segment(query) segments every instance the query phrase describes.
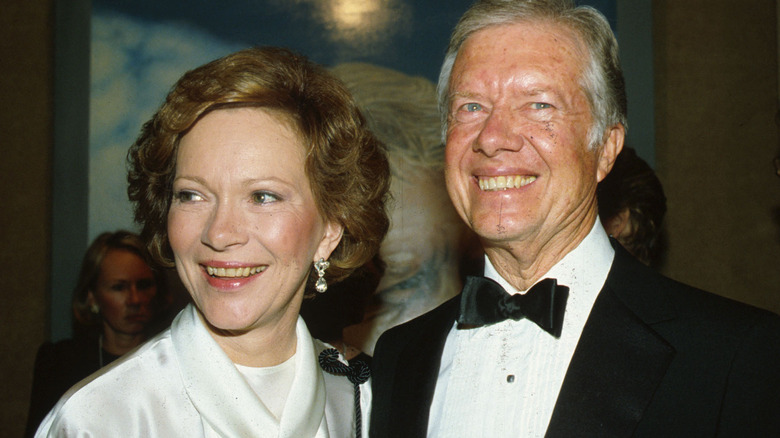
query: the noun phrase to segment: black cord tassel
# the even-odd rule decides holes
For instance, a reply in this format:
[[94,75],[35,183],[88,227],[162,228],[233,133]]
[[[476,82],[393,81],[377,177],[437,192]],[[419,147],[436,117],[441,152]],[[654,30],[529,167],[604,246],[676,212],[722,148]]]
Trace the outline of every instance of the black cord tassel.
[[328,373],[347,377],[349,381],[353,383],[355,390],[355,395],[354,399],[356,419],[355,417],[356,435],[358,438],[362,438],[362,412],[360,404],[360,389],[359,385],[367,381],[370,376],[370,370],[367,364],[360,360],[352,361],[349,366],[338,360],[339,353],[336,349],[330,348],[322,351],[319,355],[319,363],[322,369]]

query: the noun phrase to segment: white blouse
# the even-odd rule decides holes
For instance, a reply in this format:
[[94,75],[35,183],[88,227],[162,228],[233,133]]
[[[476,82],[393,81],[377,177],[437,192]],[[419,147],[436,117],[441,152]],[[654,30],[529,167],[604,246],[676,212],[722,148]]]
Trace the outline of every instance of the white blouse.
[[[46,417],[36,433],[36,437],[308,437],[327,438],[355,437],[354,385],[345,377],[328,374],[319,367],[318,354],[331,346],[312,338],[300,316],[296,328],[295,374],[280,419],[276,418],[264,405],[245,379],[207,331],[200,319],[194,306],[190,304],[176,317],[170,328],[108,366],[98,371],[69,390]],[[371,396],[370,380],[360,385],[360,397],[363,437],[367,436]],[[338,360],[347,363],[341,355]]]

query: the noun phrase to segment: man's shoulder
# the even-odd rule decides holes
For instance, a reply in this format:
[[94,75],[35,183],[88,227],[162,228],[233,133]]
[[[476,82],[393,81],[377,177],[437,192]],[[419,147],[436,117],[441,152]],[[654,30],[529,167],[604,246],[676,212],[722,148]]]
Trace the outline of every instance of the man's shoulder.
[[431,341],[435,343],[437,338],[443,340],[451,328],[457,315],[460,301],[460,294],[433,309],[411,320],[391,328],[384,332],[378,339],[374,352],[374,361],[381,360],[389,356],[393,356],[410,344],[418,342],[424,337],[426,341]]
[[411,333],[421,333],[421,330],[426,331],[440,329],[444,331],[448,331],[454,321],[458,311],[460,300],[460,294],[429,311],[408,321],[387,330],[380,338],[384,337],[393,338],[402,338],[406,337]]
[[780,333],[780,316],[767,310],[691,286],[667,277],[633,259],[629,259],[617,253],[615,263],[608,279],[608,285],[616,290],[620,290],[619,295],[635,311],[650,320],[662,321],[668,319],[701,325],[707,322],[711,323],[713,330],[734,334],[757,327]]

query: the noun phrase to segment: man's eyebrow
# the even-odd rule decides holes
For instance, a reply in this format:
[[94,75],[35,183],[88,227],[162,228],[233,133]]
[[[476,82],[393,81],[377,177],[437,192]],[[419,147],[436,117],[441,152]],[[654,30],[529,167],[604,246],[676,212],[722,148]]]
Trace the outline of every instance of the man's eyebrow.
[[477,93],[469,92],[455,92],[451,94],[450,93],[450,98],[469,98],[480,97],[481,95]]
[[553,88],[545,87],[535,87],[522,93],[529,97],[536,97],[541,95],[550,96],[550,98],[557,99],[564,101],[569,100],[565,93],[561,93],[560,91]]

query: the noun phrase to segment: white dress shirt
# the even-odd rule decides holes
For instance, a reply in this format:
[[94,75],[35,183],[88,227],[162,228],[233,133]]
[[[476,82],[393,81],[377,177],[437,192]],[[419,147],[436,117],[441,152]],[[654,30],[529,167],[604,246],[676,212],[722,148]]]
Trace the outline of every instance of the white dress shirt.
[[[446,340],[428,422],[428,437],[543,437],[547,429],[563,380],[586,321],[597,297],[605,282],[614,257],[614,251],[598,218],[588,236],[574,249],[539,279],[556,278],[559,285],[568,286],[569,290],[561,337],[557,339],[528,320],[508,320],[496,324],[473,329],[457,329],[454,324]],[[499,275],[486,256],[485,276],[496,281],[510,294],[520,293]]]
[[[317,361],[318,353],[329,346],[311,337],[300,316],[296,326],[297,343],[294,364],[294,377],[289,387],[281,414],[278,419],[267,409],[250,385],[207,331],[191,303],[176,317],[170,328],[73,387],[62,398],[44,420],[36,433],[36,437],[145,437],[156,438],[185,437],[304,437],[333,438],[354,437],[354,385],[345,377],[322,372]],[[360,385],[363,435],[367,436],[370,395],[370,381]]]

